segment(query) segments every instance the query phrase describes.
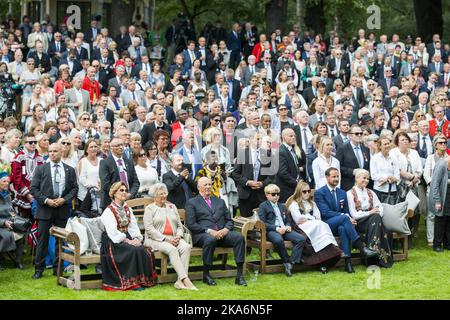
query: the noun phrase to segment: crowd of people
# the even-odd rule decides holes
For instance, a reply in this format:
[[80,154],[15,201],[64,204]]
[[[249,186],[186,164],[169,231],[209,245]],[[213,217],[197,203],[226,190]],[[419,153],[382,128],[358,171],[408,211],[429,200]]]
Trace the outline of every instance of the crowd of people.
[[[120,27],[120,35],[114,36],[94,18],[85,32],[72,30],[63,23],[57,28],[49,19],[32,24],[25,15],[20,26],[12,19],[0,27],[0,83],[14,82],[22,89],[17,98],[17,117],[2,117],[0,124],[1,162],[0,187],[0,251],[15,251],[15,267],[22,269],[25,236],[12,230],[11,213],[36,221],[38,233],[34,279],[43,277],[50,226],[65,227],[68,218],[82,211],[100,215],[106,230],[102,239],[102,271],[105,290],[127,290],[153,286],[157,282],[150,247],[167,253],[179,277],[175,288],[197,290],[187,275],[191,245],[203,247],[204,282],[211,286],[217,284],[210,273],[215,246],[233,246],[237,269],[236,285],[246,285],[242,270],[245,259],[245,240],[233,228],[232,216],[257,217],[265,222],[269,239],[282,259],[286,275],[291,276],[294,264],[315,265],[324,273],[341,258],[345,259],[345,272],[355,272],[350,260],[352,247],[357,248],[365,260],[383,267],[393,266],[392,239],[383,224],[383,204],[402,202],[411,190],[421,201],[408,221],[412,239],[417,238],[421,214],[426,221],[426,240],[435,252],[450,250],[450,47],[436,34],[428,45],[420,37],[378,36],[361,29],[356,37],[348,41],[332,30],[326,38],[293,26],[284,36],[280,30],[259,33],[251,23],[234,23],[228,32],[218,22],[214,28],[206,28],[198,39],[174,22],[165,32],[158,28],[147,34],[140,24]],[[154,202],[144,210],[145,235],[141,234],[127,200],[150,196]],[[192,234],[192,244],[183,239],[184,230],[176,209],[186,209],[186,225]],[[290,256],[284,245],[284,240],[294,243]]]

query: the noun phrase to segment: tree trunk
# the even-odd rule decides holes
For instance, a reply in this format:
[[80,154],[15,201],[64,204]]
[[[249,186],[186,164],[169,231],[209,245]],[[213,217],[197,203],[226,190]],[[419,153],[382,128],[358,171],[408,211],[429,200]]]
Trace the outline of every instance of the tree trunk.
[[417,33],[421,36],[423,41],[427,43],[431,42],[433,34],[440,34],[442,37],[443,31],[443,23],[442,0],[430,0],[426,1],[418,0],[414,0],[414,5],[416,20],[417,29]]
[[180,0],[181,5],[183,9],[183,11],[189,21],[190,27],[194,36],[195,40],[196,38],[196,31],[195,22],[195,18],[194,14],[190,11],[187,5],[186,0]]
[[111,17],[112,15],[110,33],[113,36],[119,34],[119,29],[122,25],[126,26],[130,26],[132,22],[133,14],[135,7],[135,0],[113,0],[111,6]]
[[282,32],[282,34],[285,34],[285,23],[287,19],[288,0],[272,0],[268,2],[267,1],[265,6],[266,16],[266,27],[267,33],[270,33],[276,29],[280,29]]
[[320,33],[324,36],[326,22],[325,18],[324,5],[324,0],[320,0],[315,4],[306,5],[305,22],[307,29],[313,30],[315,34]]

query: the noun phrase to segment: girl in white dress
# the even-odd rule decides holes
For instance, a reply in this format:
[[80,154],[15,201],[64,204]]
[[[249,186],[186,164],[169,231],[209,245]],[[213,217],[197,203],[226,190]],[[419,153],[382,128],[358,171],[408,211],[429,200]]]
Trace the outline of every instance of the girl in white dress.
[[322,221],[320,213],[318,208],[314,201],[313,195],[309,186],[306,182],[299,182],[293,195],[287,200],[286,205],[292,220],[292,225],[295,231],[307,236],[308,240],[303,251],[304,265],[319,265],[322,273],[328,273],[327,268],[336,264],[340,257],[341,253],[336,241],[328,224]]
[[[340,171],[340,164],[339,160],[334,157],[333,154],[334,145],[332,139],[328,137],[322,137],[319,148],[318,157],[312,161],[312,168],[315,184],[315,188],[316,190],[326,185],[326,181],[325,172],[328,168],[333,167]],[[338,186],[340,188],[340,182]]]

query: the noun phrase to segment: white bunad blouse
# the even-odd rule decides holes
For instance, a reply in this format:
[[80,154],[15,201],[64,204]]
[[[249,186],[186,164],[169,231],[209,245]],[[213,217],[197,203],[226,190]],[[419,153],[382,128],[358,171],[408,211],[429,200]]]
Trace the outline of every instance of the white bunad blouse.
[[[386,179],[390,176],[394,176],[400,183],[400,170],[395,158],[389,153],[387,158],[384,158],[381,152],[377,152],[371,159],[370,166],[370,170],[371,178],[374,182],[374,189],[380,192],[387,193],[389,192],[389,182],[381,185],[377,181]],[[391,190],[394,193],[397,189],[397,185],[392,183]]]
[[[369,212],[371,201],[372,196],[372,208],[378,207],[380,210],[380,216],[383,217],[383,207],[380,202],[376,194],[371,190],[367,188],[362,189],[356,186],[355,186],[347,192],[347,198],[349,207],[350,214],[354,220],[359,220],[370,215]],[[354,197],[352,189],[356,192],[357,198],[360,204],[360,208],[361,209],[357,210]]]
[[[312,162],[312,168],[315,184],[315,188],[316,190],[326,185],[327,183],[325,173],[328,168],[333,167],[340,171],[340,164],[339,160],[332,156],[327,160],[322,154],[318,153],[318,157]],[[340,188],[340,176],[339,181],[338,187]]]
[[420,176],[422,175],[423,171],[422,161],[417,151],[412,149],[409,149],[407,155],[402,154],[398,148],[395,148],[390,151],[390,154],[394,160],[398,165],[400,170],[408,171],[407,170],[408,165],[408,161],[411,163],[412,173],[417,174]]
[[[126,238],[126,234],[118,230],[116,218],[110,208],[106,208],[103,212],[101,216],[101,220],[104,226],[108,236],[112,242],[117,244],[123,242]],[[130,208],[130,222],[128,226],[128,232],[133,239],[138,239],[142,242],[143,238],[138,226],[137,221]]]
[[[306,210],[302,213],[299,205],[295,200],[288,208],[294,221],[303,232],[308,236],[315,251],[318,252],[326,247],[331,244],[337,245],[336,241],[328,224],[322,221],[319,210],[315,202],[312,207],[308,201],[303,201],[303,205]],[[309,221],[299,224],[301,218],[305,218]]]

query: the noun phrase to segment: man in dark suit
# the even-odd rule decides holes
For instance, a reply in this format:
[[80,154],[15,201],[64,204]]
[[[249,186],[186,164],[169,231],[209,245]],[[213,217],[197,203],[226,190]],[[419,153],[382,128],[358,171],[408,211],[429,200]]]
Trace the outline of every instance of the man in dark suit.
[[59,67],[60,62],[62,53],[66,50],[66,46],[65,42],[61,40],[62,36],[60,32],[56,32],[55,35],[54,40],[49,43],[49,48],[48,53],[52,61],[52,66],[57,67]]
[[201,53],[196,49],[196,45],[194,41],[190,40],[191,41],[188,41],[187,47],[183,52],[184,64],[184,68],[188,70],[192,69],[193,62],[198,59],[200,59]]
[[236,105],[239,100],[241,95],[242,90],[241,88],[241,84],[238,80],[234,79],[234,70],[229,68],[228,68],[226,72],[226,77],[225,82],[228,83],[229,87],[229,95],[232,100],[234,100],[234,101]]
[[421,92],[418,97],[418,104],[413,106],[412,105],[411,111],[415,113],[415,112],[419,110],[427,114],[429,113],[428,98],[428,93],[425,92]]
[[111,153],[107,158],[100,162],[99,174],[101,183],[101,208],[104,209],[112,202],[109,196],[110,187],[116,182],[122,181],[127,185],[128,191],[128,199],[132,199],[136,198],[140,184],[135,169],[135,167],[132,161],[124,155],[124,141],[119,138],[115,138],[110,142],[111,149]]
[[359,236],[355,229],[356,221],[352,219],[349,213],[350,212],[346,193],[341,189],[337,187],[339,183],[339,172],[337,168],[330,167],[325,173],[327,184],[315,192],[315,201],[320,211],[322,220],[328,224],[334,235],[339,235],[340,239],[340,247],[344,253],[345,263],[345,270],[349,273],[353,273],[354,271],[351,261],[351,250],[350,245],[352,244],[360,250],[361,254],[367,257],[373,257],[377,255],[377,252],[367,248]]
[[76,58],[76,52],[74,49],[70,49],[72,50],[69,50],[66,58],[61,58],[60,64],[66,64],[69,66],[69,70],[71,77],[75,77],[76,74],[83,69],[82,65],[81,64]]
[[172,157],[172,170],[166,172],[163,176],[163,183],[167,186],[168,192],[168,200],[174,204],[178,208],[184,208],[188,200],[195,196],[197,192],[197,188],[195,182],[192,178],[188,169],[184,167],[184,159],[182,155],[177,154]]
[[165,121],[165,114],[164,107],[160,105],[155,105],[153,109],[153,112],[155,116],[155,120],[153,123],[144,125],[140,133],[142,138],[141,144],[144,145],[149,141],[153,141],[153,134],[157,131],[155,130],[161,129],[168,132],[170,136],[172,132],[170,125],[166,122]]
[[[273,243],[275,250],[282,259],[285,270],[285,274],[288,276],[292,276],[293,265],[300,263],[304,246],[306,241],[305,237],[293,230],[287,216],[287,210],[284,204],[279,203],[280,188],[277,186],[272,184],[267,186],[264,190],[267,201],[260,204],[258,212],[260,220],[264,222],[266,226],[267,239]],[[289,256],[284,243],[285,240],[293,242],[292,254],[290,258]]]
[[267,78],[268,82],[272,85],[275,83],[275,79],[278,73],[275,66],[272,62],[272,55],[269,53],[265,53],[263,57],[260,62],[256,65],[259,70],[266,69],[267,73]]
[[87,60],[89,59],[89,55],[87,49],[82,46],[82,41],[80,38],[76,38],[75,41],[75,45],[76,57],[78,61]]
[[[279,152],[279,164],[278,173],[276,176],[276,184],[281,188],[280,201],[281,203],[285,203],[286,201],[294,192],[298,182],[306,179],[306,156],[302,148],[296,148],[296,136],[294,130],[290,128],[286,128],[282,132],[283,143],[280,147]],[[300,156],[297,154],[300,153]]]
[[340,169],[342,177],[341,186],[343,190],[348,191],[355,185],[355,180],[354,171],[357,169],[364,169],[369,171],[370,167],[370,151],[362,144],[363,134],[362,129],[357,125],[353,125],[350,130],[350,142],[344,145],[337,150],[336,157],[340,163]]
[[336,50],[334,54],[334,58],[330,59],[327,68],[329,71],[329,75],[335,80],[339,78],[340,79],[345,83],[349,82],[348,81],[348,77],[350,73],[350,69],[349,64],[346,60],[343,59],[343,55],[342,51],[340,49]]
[[304,99],[305,99],[306,104],[309,106],[313,100],[317,97],[318,91],[318,85],[320,78],[318,77],[313,77],[311,81],[311,86],[305,89],[304,90],[302,94]]
[[333,86],[334,80],[329,77],[329,70],[326,68],[322,68],[320,72],[320,80],[319,84],[321,82],[325,84],[326,92],[327,95],[331,92],[333,91]]
[[198,189],[200,194],[196,197],[189,200],[186,205],[186,220],[187,226],[192,234],[193,245],[202,247],[203,251],[202,257],[203,259],[203,282],[209,285],[216,285],[215,281],[212,277],[209,272],[213,264],[213,257],[214,251],[217,246],[228,247],[233,247],[234,257],[237,267],[237,276],[235,282],[236,284],[246,286],[246,284],[243,274],[243,267],[245,256],[245,242],[244,238],[241,234],[233,230],[233,221],[224,201],[221,198],[211,197],[211,180],[206,177],[201,177],[198,182]]
[[352,91],[352,95],[353,99],[357,102],[356,110],[358,110],[363,107],[365,106],[365,98],[363,89],[358,87],[357,85],[358,83],[358,79],[356,76],[352,76],[350,80],[350,87]]
[[35,46],[36,50],[29,53],[27,59],[34,59],[36,68],[41,74],[44,73],[48,73],[51,69],[51,62],[50,57],[47,53],[43,52],[43,46],[42,42],[38,41],[37,41]]
[[346,143],[348,143],[350,139],[349,139],[348,135],[350,128],[349,121],[345,119],[344,119],[339,122],[338,128],[339,130],[339,134],[337,135],[332,139],[336,150],[340,148]]
[[385,95],[388,95],[390,88],[398,85],[398,84],[397,80],[393,78],[392,73],[392,69],[390,68],[385,68],[384,71],[384,78],[381,79],[379,83],[380,86],[383,90]]
[[240,26],[238,23],[234,23],[232,27],[232,31],[228,36],[227,46],[231,52],[231,54],[229,64],[229,68],[233,69],[234,71],[238,65],[241,59],[242,47],[242,37],[240,33]]
[[251,130],[248,136],[250,143],[250,147],[238,153],[237,159],[232,176],[237,186],[239,198],[239,203],[240,213],[242,217],[251,217],[253,209],[257,208],[261,202],[265,201],[264,189],[268,184],[272,183],[273,174],[269,174],[270,168],[270,157],[269,159],[261,152],[260,145],[262,137],[256,130]]
[[[58,227],[65,228],[72,204],[72,200],[77,196],[78,188],[76,173],[73,168],[61,162],[62,148],[60,144],[54,143],[49,146],[49,162],[36,168],[30,188],[30,192],[36,200],[37,205],[37,209],[35,218],[38,222],[38,239],[35,262],[35,272],[32,279],[37,279],[41,278],[45,267],[45,257],[47,253],[49,236],[49,230],[53,225]],[[56,251],[56,257],[53,265],[55,274],[60,274],[62,270],[57,270],[58,251]]]
[[94,41],[97,35],[98,34],[100,33],[100,29],[98,27],[98,21],[94,19],[90,21],[92,22],[91,23],[90,27],[84,34],[84,39],[90,44],[92,44]]

